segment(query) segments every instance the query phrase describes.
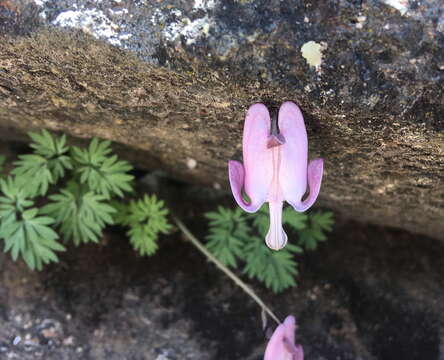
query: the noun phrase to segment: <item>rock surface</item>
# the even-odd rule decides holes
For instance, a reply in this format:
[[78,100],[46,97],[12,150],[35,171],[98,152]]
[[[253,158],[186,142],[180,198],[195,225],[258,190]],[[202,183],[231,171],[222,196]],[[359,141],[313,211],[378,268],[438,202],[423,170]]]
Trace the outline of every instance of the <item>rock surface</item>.
[[[241,135],[244,112],[250,104],[260,101],[276,108],[283,100],[292,100],[300,104],[306,116],[312,157],[321,155],[327,162],[320,203],[353,218],[398,227],[444,239],[444,119],[444,18],[441,0],[331,1],[250,0],[234,1],[208,0],[181,1],[71,0],[0,0],[0,124],[5,134],[43,127],[66,132],[76,137],[98,136],[113,140],[137,151],[139,164],[148,168],[161,167],[188,181],[226,186],[226,160],[241,158]],[[307,44],[311,44],[311,55],[300,50]]]

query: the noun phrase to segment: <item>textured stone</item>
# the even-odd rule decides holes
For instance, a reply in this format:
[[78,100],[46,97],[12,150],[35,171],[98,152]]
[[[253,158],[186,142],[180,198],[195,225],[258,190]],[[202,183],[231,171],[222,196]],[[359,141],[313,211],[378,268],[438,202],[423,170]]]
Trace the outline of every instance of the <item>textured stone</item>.
[[[196,0],[192,1],[161,1],[1,0],[0,8],[0,126],[21,131],[43,127],[63,131],[78,137],[100,136],[126,145],[139,152],[139,166],[162,167],[179,177],[193,182],[226,184],[226,160],[241,158],[241,132],[245,110],[251,103],[261,101],[275,108],[284,100],[292,100],[300,104],[306,116],[312,155],[326,158],[326,173],[319,204],[331,207],[359,220],[400,227],[442,239],[444,235],[444,120],[444,17],[440,0],[424,2],[395,0],[377,1],[247,1]],[[323,56],[310,66],[300,48],[312,40]],[[189,166],[189,159],[195,160],[196,167]]]

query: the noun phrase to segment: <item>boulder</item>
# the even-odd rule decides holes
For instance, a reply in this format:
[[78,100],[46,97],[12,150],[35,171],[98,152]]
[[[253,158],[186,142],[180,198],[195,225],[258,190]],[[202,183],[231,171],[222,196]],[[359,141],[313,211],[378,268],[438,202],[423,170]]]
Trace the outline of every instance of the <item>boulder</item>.
[[162,168],[184,180],[227,189],[227,159],[241,159],[241,136],[245,111],[253,102],[263,102],[274,109],[287,99],[300,104],[305,116],[309,135],[310,157],[320,156],[325,159],[325,173],[319,203],[353,219],[402,228],[444,240],[444,86],[444,19],[441,0],[419,2],[402,0],[368,1],[217,0],[171,1],[125,0],[0,0],[0,127],[5,141],[11,133],[21,134],[32,129],[46,128],[83,138],[98,136],[122,144],[136,154],[138,166],[149,168]]

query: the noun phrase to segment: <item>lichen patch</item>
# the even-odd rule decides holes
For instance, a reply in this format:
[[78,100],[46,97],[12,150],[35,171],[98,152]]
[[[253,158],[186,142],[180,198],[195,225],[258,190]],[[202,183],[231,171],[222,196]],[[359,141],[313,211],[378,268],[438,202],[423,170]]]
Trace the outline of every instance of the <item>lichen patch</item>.
[[317,69],[319,69],[322,62],[322,45],[313,41],[310,41],[302,45],[301,50],[302,55],[309,65],[314,67]]
[[54,25],[62,27],[67,27],[80,29],[96,37],[107,41],[113,45],[119,46],[122,45],[121,40],[127,40],[132,34],[121,32],[120,26],[111,21],[101,10],[95,9],[85,9],[84,7],[74,10],[67,10],[60,13],[52,23]]
[[398,10],[401,14],[401,15],[405,15],[407,12],[409,8],[408,7],[408,0],[382,0],[382,2]]
[[214,8],[216,3],[216,1],[214,0],[194,0],[194,4],[193,9],[199,10],[200,9],[205,10],[209,10]]
[[176,22],[171,24],[167,26],[164,32],[165,38],[170,41],[174,41],[178,40],[181,36],[185,37],[187,46],[194,43],[201,37],[205,37],[208,35],[212,22],[207,15],[205,17],[197,19],[192,21],[188,18],[184,18],[181,22]]

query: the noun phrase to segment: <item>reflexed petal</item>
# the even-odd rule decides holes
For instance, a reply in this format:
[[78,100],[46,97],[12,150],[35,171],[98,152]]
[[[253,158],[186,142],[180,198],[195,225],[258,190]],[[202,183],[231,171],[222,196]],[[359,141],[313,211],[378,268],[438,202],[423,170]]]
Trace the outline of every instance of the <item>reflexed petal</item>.
[[319,158],[310,161],[307,172],[308,172],[309,194],[304,201],[293,202],[287,199],[290,204],[296,211],[301,212],[305,211],[313,205],[317,198],[319,193],[322,180],[323,170],[323,159]]
[[272,151],[269,150],[267,146],[270,129],[270,115],[264,104],[254,104],[249,109],[246,116],[243,135],[243,155],[245,171],[244,187],[246,193],[251,200],[252,205],[264,202],[268,194],[271,184],[273,176]]
[[255,198],[256,202],[252,202],[249,204],[245,202],[242,196],[242,189],[244,185],[245,173],[243,165],[239,161],[230,160],[228,164],[229,170],[229,179],[232,192],[235,199],[239,206],[244,210],[248,212],[255,212],[261,207],[264,202],[264,199]]
[[268,247],[274,250],[280,250],[286,245],[288,237],[282,227],[282,210],[283,202],[269,202],[270,224],[269,230],[266,236],[265,240]]
[[307,158],[308,146],[307,135],[302,114],[298,106],[291,102],[286,102],[280,107],[278,120],[280,133],[284,136],[286,143],[280,147],[281,155],[281,164],[279,172],[279,181],[283,194],[284,199],[291,203],[298,204],[306,191],[307,181]]

